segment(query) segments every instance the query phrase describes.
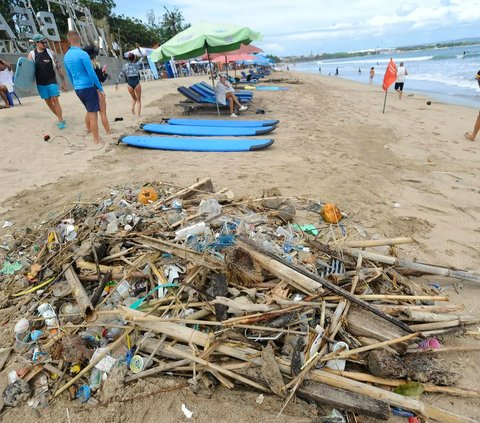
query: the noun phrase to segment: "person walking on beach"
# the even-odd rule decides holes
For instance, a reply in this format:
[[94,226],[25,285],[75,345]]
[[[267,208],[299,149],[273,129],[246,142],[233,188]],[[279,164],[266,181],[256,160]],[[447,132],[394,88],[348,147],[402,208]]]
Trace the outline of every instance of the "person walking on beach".
[[[473,131],[470,133],[468,132],[464,134],[465,138],[471,141],[475,141],[477,135],[480,130],[480,111],[477,117],[476,122],[475,122]],[[479,88],[480,86],[480,71],[478,71],[475,77],[477,81]]]
[[129,93],[132,98],[132,113],[135,114],[135,107],[137,104],[138,108],[137,116],[140,117],[141,111],[141,100],[142,88],[140,82],[140,70],[142,70],[142,66],[141,61],[143,60],[143,56],[138,62],[135,62],[135,55],[132,53],[130,53],[127,58],[128,62],[123,66],[122,70],[117,78],[116,83],[116,90],[118,90],[118,85],[121,78],[125,76],[127,80],[127,88]]
[[86,109],[85,123],[88,131],[92,133],[94,143],[98,144],[102,143],[99,137],[98,122],[98,114],[100,110],[100,97],[105,98],[105,93],[101,84],[95,72],[89,56],[81,47],[81,37],[77,31],[71,30],[67,33],[67,39],[70,45],[69,49],[65,55],[64,60],[64,64],[69,78],[73,86],[78,97]]
[[371,67],[369,75],[369,84],[371,85],[373,84],[373,80],[375,75],[375,71],[374,67]]
[[230,117],[234,118],[239,117],[235,114],[234,109],[235,105],[237,105],[240,111],[247,110],[247,106],[241,105],[237,97],[235,96],[233,87],[227,80],[227,76],[224,74],[220,74],[220,78],[217,84],[216,89],[216,98],[218,102],[223,105],[226,105],[228,100],[231,115]]
[[335,76],[338,76],[339,74],[339,70],[337,66],[335,73]]
[[60,77],[62,90],[66,91],[65,75],[54,52],[47,48],[47,42],[45,38],[42,34],[35,34],[32,39],[35,44],[35,49],[28,54],[28,59],[35,63],[35,76],[38,92],[40,96],[46,103],[49,108],[58,119],[57,126],[60,129],[64,129],[66,125],[63,115],[62,108],[59,101],[60,93],[56,77],[56,70]]
[[[98,48],[94,46],[88,46],[83,49],[89,56],[93,67],[96,74],[101,84],[107,80],[108,76],[106,72],[106,65],[102,68],[100,64],[97,59],[99,52]],[[99,96],[100,108],[100,118],[103,126],[107,135],[112,134],[107,115],[106,111],[107,107],[105,97]]]
[[8,98],[8,93],[13,91],[12,67],[8,62],[4,60],[0,60],[0,96],[3,100],[6,106],[0,106],[0,108],[11,108]]
[[397,76],[394,88],[396,92],[400,95],[399,96],[400,101],[402,98],[405,79],[406,75],[408,75],[408,73],[405,67],[404,66],[404,62],[403,63],[402,61],[397,69]]

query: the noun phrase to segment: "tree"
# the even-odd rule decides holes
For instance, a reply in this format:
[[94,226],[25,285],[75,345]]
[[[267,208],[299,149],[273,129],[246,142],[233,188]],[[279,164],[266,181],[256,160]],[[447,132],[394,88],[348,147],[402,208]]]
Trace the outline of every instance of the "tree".
[[185,23],[183,14],[176,6],[173,10],[169,10],[166,6],[164,6],[165,12],[163,15],[160,26],[160,30],[161,44],[167,41],[173,37],[178,33],[184,30],[191,25]]
[[265,56],[270,59],[275,63],[280,63],[281,61],[281,60],[278,56],[270,54]]
[[95,19],[101,20],[101,19],[110,17],[113,11],[117,4],[112,0],[80,0],[80,3],[84,5],[89,9],[92,16]]

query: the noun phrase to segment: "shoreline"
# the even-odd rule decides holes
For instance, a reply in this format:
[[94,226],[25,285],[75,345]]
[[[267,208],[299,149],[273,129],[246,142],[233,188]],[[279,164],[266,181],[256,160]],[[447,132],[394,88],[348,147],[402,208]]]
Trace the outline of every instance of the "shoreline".
[[[471,109],[480,109],[480,95],[477,95],[478,99],[476,101],[472,99],[470,101],[468,98],[463,100],[459,99],[458,101],[447,101],[452,98],[452,95],[432,91],[424,90],[417,90],[419,89],[409,90],[408,87],[404,94],[404,95],[408,95],[410,93],[415,95],[422,96],[429,100],[434,100],[442,103],[448,105],[453,105],[465,107]],[[298,71],[294,70],[294,72],[311,75],[316,75],[320,77],[335,78],[335,75],[321,75],[312,71],[312,72],[305,70]],[[369,83],[360,81],[339,75],[336,78],[351,82],[357,83],[365,86],[369,86]],[[375,82],[372,84],[377,87],[381,88],[381,83]],[[389,88],[389,92],[393,91],[393,86]]]

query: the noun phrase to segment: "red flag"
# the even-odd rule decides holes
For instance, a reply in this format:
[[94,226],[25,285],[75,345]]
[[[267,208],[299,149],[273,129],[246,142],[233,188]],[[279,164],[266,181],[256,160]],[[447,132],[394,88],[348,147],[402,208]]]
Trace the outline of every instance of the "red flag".
[[387,91],[390,86],[396,81],[397,73],[397,68],[392,58],[391,59],[387,67],[384,77],[382,87],[384,91]]

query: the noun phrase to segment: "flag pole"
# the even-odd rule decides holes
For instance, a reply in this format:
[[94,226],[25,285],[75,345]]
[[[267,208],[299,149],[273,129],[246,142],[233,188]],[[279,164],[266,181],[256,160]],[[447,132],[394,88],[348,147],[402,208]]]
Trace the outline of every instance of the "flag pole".
[[388,87],[386,91],[385,89],[385,97],[384,99],[383,112],[382,112],[384,115],[385,111],[386,103],[387,99]]

